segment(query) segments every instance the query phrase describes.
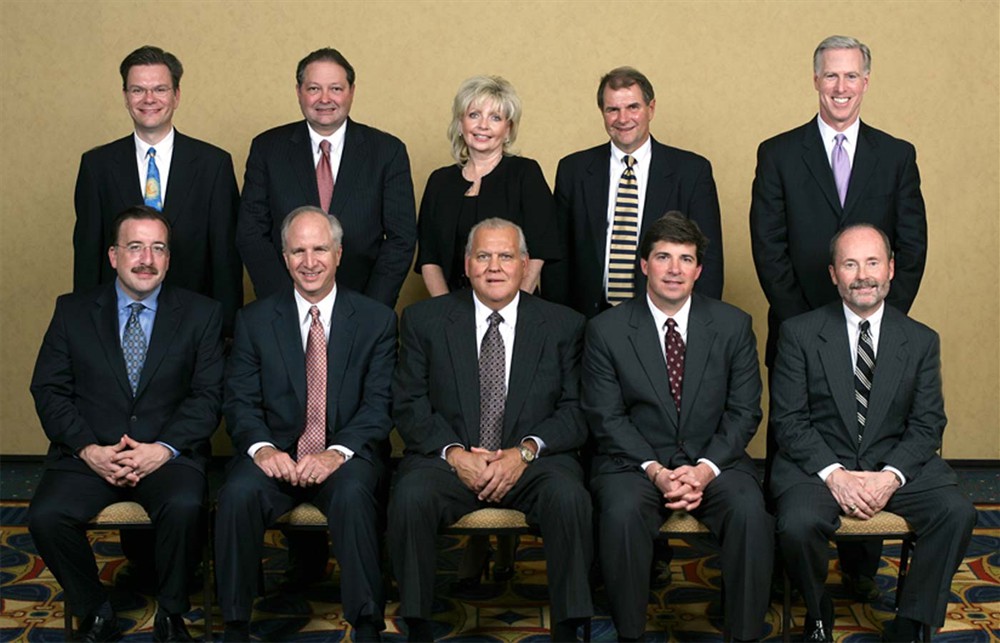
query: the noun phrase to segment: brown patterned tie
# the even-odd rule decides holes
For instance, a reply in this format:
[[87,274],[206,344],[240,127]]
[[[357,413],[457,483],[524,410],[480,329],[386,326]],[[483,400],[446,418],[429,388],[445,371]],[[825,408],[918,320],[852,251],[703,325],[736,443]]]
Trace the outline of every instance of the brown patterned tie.
[[665,350],[670,388],[678,413],[681,408],[681,397],[683,381],[685,350],[685,346],[680,334],[677,330],[677,325],[674,319],[668,318],[666,324],[667,328],[665,336]]
[[320,198],[320,202],[321,208],[328,213],[334,188],[334,182],[330,158],[330,150],[331,146],[330,142],[326,140],[322,140],[319,145],[321,150],[321,156],[316,168],[317,185]]
[[318,307],[314,305],[309,310],[312,320],[309,331],[305,356],[307,388],[305,429],[299,439],[297,454],[299,459],[305,455],[320,453],[326,448],[326,406],[327,360],[326,339]]
[[500,449],[506,396],[505,369],[505,346],[498,328],[503,319],[496,311],[488,317],[489,325],[481,344],[479,360],[480,398],[481,404],[480,447],[489,450]]

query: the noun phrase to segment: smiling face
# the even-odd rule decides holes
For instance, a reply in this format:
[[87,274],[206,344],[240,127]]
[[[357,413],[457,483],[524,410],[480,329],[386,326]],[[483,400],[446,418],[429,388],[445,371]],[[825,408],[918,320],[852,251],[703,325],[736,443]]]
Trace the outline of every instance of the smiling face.
[[312,303],[317,303],[332,292],[335,282],[336,270],[339,265],[342,253],[342,246],[335,241],[328,219],[323,215],[316,212],[305,212],[294,218],[287,230],[283,254],[287,268],[293,280],[295,288],[303,298]]
[[135,65],[129,69],[123,93],[126,107],[134,123],[136,131],[143,140],[151,144],[157,143],[169,132],[172,125],[172,116],[180,102],[180,88],[174,88],[172,79],[168,66],[161,64],[152,65]]
[[499,107],[493,101],[483,101],[469,105],[461,121],[461,127],[462,135],[471,156],[491,157],[500,154],[511,129],[510,120],[504,115]]
[[829,268],[831,278],[846,306],[862,318],[866,318],[878,309],[889,292],[890,282],[894,275],[894,260],[889,257],[885,242],[878,232],[870,228],[863,227],[845,231],[837,241],[834,262]]
[[649,123],[653,118],[655,110],[655,98],[647,104],[644,99],[640,85],[636,83],[629,87],[614,89],[606,86],[603,92],[603,104],[602,113],[606,130],[614,143],[623,153],[630,154],[643,145],[649,136]]
[[320,60],[309,64],[304,70],[302,82],[296,88],[299,105],[304,117],[316,132],[323,136],[329,136],[339,129],[349,116],[355,88],[349,84],[346,70],[340,65],[334,62]]
[[148,219],[126,219],[121,223],[115,243],[108,251],[110,263],[117,273],[119,283],[123,291],[135,300],[141,301],[151,294],[163,281],[169,267],[169,235],[166,227],[161,221]]
[[702,268],[697,259],[697,246],[693,243],[679,243],[668,241],[658,241],[654,245],[647,258],[642,258],[639,263],[643,273],[647,278],[647,292],[657,307],[667,315],[675,315],[691,295],[695,283],[700,276]]
[[821,119],[837,131],[843,131],[858,119],[864,94],[868,89],[869,75],[864,69],[864,58],[860,49],[827,49],[822,54],[822,61],[819,71],[814,77],[814,85],[819,95],[819,107]]
[[502,309],[514,299],[520,287],[527,265],[528,257],[520,252],[518,231],[512,227],[493,228],[481,227],[476,232],[472,240],[470,252],[465,259],[465,270],[472,287],[480,301],[495,311]]

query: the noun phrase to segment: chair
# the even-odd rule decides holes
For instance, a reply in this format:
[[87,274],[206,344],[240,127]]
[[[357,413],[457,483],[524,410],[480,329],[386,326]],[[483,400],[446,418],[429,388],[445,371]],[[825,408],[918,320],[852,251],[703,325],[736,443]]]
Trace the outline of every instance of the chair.
[[[483,508],[464,515],[456,522],[440,531],[444,535],[488,535],[492,534],[529,535],[539,535],[538,531],[527,523],[525,513],[516,510],[495,508]],[[591,624],[589,618],[583,628],[583,641],[591,641]]]
[[[864,540],[874,538],[902,540],[899,569],[895,600],[895,605],[898,609],[899,598],[906,578],[910,555],[916,540],[916,535],[908,523],[899,515],[886,511],[881,511],[868,521],[848,516],[841,516],[841,525],[832,536],[832,541]],[[784,575],[784,592],[782,634],[782,641],[790,641],[792,624],[790,590],[790,580],[786,571]],[[931,641],[932,626],[924,624],[922,635],[922,641]]]
[[[86,531],[96,530],[153,529],[152,522],[144,508],[140,504],[130,501],[111,503],[83,526]],[[211,520],[206,520],[206,530],[202,561],[204,578],[203,597],[204,626],[207,638],[211,636],[212,626],[211,582],[212,576],[210,565]],[[66,640],[73,640],[73,618],[69,603],[64,593],[64,631]]]

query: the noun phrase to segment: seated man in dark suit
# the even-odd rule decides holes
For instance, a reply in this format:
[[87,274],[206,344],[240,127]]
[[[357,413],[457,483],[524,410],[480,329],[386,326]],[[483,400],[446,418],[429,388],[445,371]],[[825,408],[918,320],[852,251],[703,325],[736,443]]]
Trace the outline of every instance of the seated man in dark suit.
[[294,284],[239,311],[226,382],[225,418],[236,451],[219,497],[216,533],[216,556],[220,606],[225,623],[225,640],[247,641],[265,528],[302,501],[313,503],[327,516],[333,547],[341,568],[341,585],[345,617],[354,628],[354,641],[378,640],[384,625],[384,590],[381,577],[378,522],[381,511],[378,490],[384,473],[391,419],[389,414],[391,378],[396,356],[396,316],[390,308],[336,284],[343,232],[336,218],[310,205],[291,211],[281,229],[285,264]]
[[594,318],[588,325],[584,356],[583,405],[598,451],[593,461],[591,485],[597,514],[599,554],[619,640],[642,640],[645,627],[649,569],[659,528],[673,511],[685,510],[704,523],[721,542],[721,567],[726,588],[725,617],[736,639],[754,640],[761,636],[768,606],[773,544],[773,520],[766,512],[754,465],[745,451],[761,420],[761,384],[751,317],[737,308],[692,292],[701,273],[707,240],[694,221],[672,211],[649,226],[640,246],[640,267],[646,277],[646,292]]
[[885,627],[884,641],[915,641],[922,624],[941,626],[945,619],[950,581],[964,555],[976,518],[974,506],[958,492],[955,473],[937,454],[946,422],[941,385],[939,340],[936,333],[885,303],[895,270],[890,241],[882,231],[869,224],[856,224],[839,231],[830,242],[830,276],[842,300],[786,321],[781,328],[770,404],[779,448],[770,486],[778,504],[778,540],[790,576],[801,590],[807,607],[805,641],[833,641],[833,604],[824,589],[829,563],[828,539],[839,526],[841,514],[867,520],[883,509],[902,515],[914,529],[919,540],[902,593],[896,618]]
[[576,640],[576,628],[593,614],[587,577],[592,555],[591,507],[576,452],[587,436],[579,404],[579,380],[584,318],[573,311],[518,291],[529,259],[522,229],[509,221],[491,217],[473,227],[465,251],[465,266],[472,288],[413,304],[403,313],[400,360],[393,382],[394,420],[407,446],[389,509],[389,547],[400,588],[400,615],[407,620],[409,641],[432,640],[430,620],[434,589],[436,535],[439,529],[480,508],[491,506],[523,510],[529,523],[540,526],[548,568],[554,641]]
[[190,291],[162,285],[170,263],[170,225],[161,213],[143,205],[125,210],[113,224],[114,242],[107,253],[117,279],[88,292],[61,296],[37,359],[31,386],[41,424],[51,442],[45,469],[29,511],[29,529],[40,554],[59,582],[81,623],[80,638],[89,641],[118,640],[122,632],[95,566],[93,552],[81,526],[111,503],[129,500],[141,504],[152,519],[155,532],[155,565],[158,582],[154,641],[191,641],[181,615],[190,608],[186,586],[203,544],[206,487],[205,466],[210,453],[209,440],[219,421],[224,365],[222,350],[222,305]]

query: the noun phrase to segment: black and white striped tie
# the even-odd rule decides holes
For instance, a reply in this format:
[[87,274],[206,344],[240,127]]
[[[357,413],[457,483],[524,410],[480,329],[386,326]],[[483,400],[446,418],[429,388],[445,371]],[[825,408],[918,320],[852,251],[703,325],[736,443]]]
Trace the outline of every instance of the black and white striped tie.
[[875,363],[875,356],[869,322],[865,320],[859,324],[859,332],[856,363],[854,373],[858,426],[858,441],[861,442],[865,428],[866,419]]

